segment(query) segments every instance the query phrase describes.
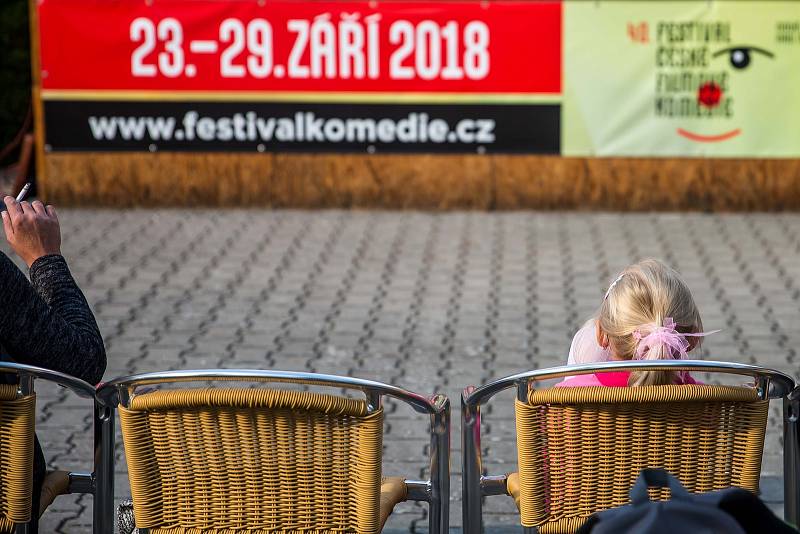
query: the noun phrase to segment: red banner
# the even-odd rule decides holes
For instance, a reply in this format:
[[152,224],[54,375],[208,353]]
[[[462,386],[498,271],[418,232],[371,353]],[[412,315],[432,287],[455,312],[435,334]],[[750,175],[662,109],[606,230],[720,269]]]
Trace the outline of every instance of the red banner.
[[97,90],[354,92],[561,93],[561,2],[364,2],[261,0],[38,0],[43,90]]

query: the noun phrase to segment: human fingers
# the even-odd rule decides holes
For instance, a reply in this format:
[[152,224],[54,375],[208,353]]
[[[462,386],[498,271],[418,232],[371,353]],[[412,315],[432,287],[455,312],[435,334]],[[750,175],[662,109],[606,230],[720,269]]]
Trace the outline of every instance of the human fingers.
[[46,215],[47,213],[44,205],[40,200],[36,200],[31,203],[31,207],[35,213],[36,213],[40,215]]
[[45,209],[46,209],[47,214],[54,218],[58,222],[58,218],[57,213],[55,207],[51,205],[47,205]]
[[35,213],[32,207],[29,202],[25,201],[23,201],[19,203],[21,210],[24,214],[31,214]]
[[3,200],[7,208],[8,213],[10,214],[12,219],[22,214],[22,210],[19,204],[13,197],[9,196],[5,196]]
[[2,215],[2,220],[3,226],[7,240],[13,236],[13,227],[9,213],[6,210],[0,213],[1,217]]

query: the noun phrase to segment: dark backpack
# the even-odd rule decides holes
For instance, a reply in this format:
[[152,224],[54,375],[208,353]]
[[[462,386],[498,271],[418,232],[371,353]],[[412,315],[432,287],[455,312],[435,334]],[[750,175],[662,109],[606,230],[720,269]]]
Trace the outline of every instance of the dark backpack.
[[[663,469],[643,469],[630,492],[631,504],[593,514],[579,530],[578,534],[634,533],[639,534],[725,534],[756,533],[797,534],[798,531],[777,518],[760,499],[750,492],[741,488],[732,488],[708,493],[690,494],[676,478]],[[647,487],[670,488],[671,500],[650,501]]]

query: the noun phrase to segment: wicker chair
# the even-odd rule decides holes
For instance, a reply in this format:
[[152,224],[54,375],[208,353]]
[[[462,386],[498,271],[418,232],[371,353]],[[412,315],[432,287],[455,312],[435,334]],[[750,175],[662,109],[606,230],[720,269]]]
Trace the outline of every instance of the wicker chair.
[[[210,534],[296,532],[335,532],[378,533],[397,502],[408,500],[428,501],[430,532],[448,532],[449,515],[449,400],[440,394],[429,399],[396,387],[371,381],[320,374],[248,370],[207,370],[153,373],[114,380],[98,389],[98,396],[109,408],[118,405],[132,494],[135,523],[140,532],[180,534],[199,532]],[[416,411],[428,415],[431,421],[430,480],[421,481],[381,477],[383,419],[382,396],[389,396],[410,404]],[[237,382],[291,383],[361,390],[366,399],[347,398],[318,392],[240,387]],[[142,386],[216,380],[227,387],[136,391]]]
[[[96,464],[94,473],[77,473],[62,471],[47,472],[40,495],[40,505],[38,510],[32,510],[31,502],[34,447],[36,395],[34,389],[34,380],[39,379],[54,382],[69,389],[79,396],[94,400],[94,388],[84,381],[65,374],[27,365],[2,362],[0,366],[0,372],[18,376],[18,384],[0,384],[0,489],[0,533],[28,533],[32,513],[41,516],[58,495],[70,493],[94,493],[95,488],[105,488],[96,476],[103,467]],[[103,424],[100,419],[105,410],[95,404],[95,427],[96,445],[99,441]],[[103,524],[96,523],[94,533],[109,532],[108,529],[97,528]],[[100,509],[95,505],[95,514]]]
[[[464,498],[463,519],[466,533],[481,532],[481,497],[502,494],[512,495],[520,512],[522,526],[528,532],[555,533],[575,532],[593,512],[627,504],[629,491],[639,472],[646,467],[663,467],[678,477],[690,492],[704,492],[735,486],[757,492],[770,398],[788,398],[794,387],[794,380],[783,373],[749,365],[706,361],[636,361],[562,367],[527,372],[501,379],[479,388],[467,388],[462,395],[463,486]],[[587,387],[531,389],[534,381],[598,372],[655,368],[746,375],[755,378],[755,386],[674,385],[627,388]],[[513,386],[518,390],[515,404],[519,472],[501,476],[482,476],[480,445],[480,406],[497,393]],[[787,518],[796,522],[797,474],[785,478]],[[797,469],[797,429],[785,433],[785,466]],[[651,490],[652,498],[667,498],[669,493]]]

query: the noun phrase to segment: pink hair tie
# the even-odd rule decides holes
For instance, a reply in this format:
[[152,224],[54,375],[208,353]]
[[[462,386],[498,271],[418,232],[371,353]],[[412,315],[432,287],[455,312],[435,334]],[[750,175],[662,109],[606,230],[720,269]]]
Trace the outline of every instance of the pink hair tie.
[[638,341],[635,358],[640,360],[644,358],[651,348],[660,345],[666,346],[674,359],[686,359],[690,343],[686,339],[686,337],[702,337],[721,331],[717,330],[708,332],[692,333],[680,333],[675,329],[676,325],[674,321],[671,317],[666,317],[663,322],[663,326],[656,326],[655,324],[648,334],[643,336],[639,329],[633,333],[634,338]]

